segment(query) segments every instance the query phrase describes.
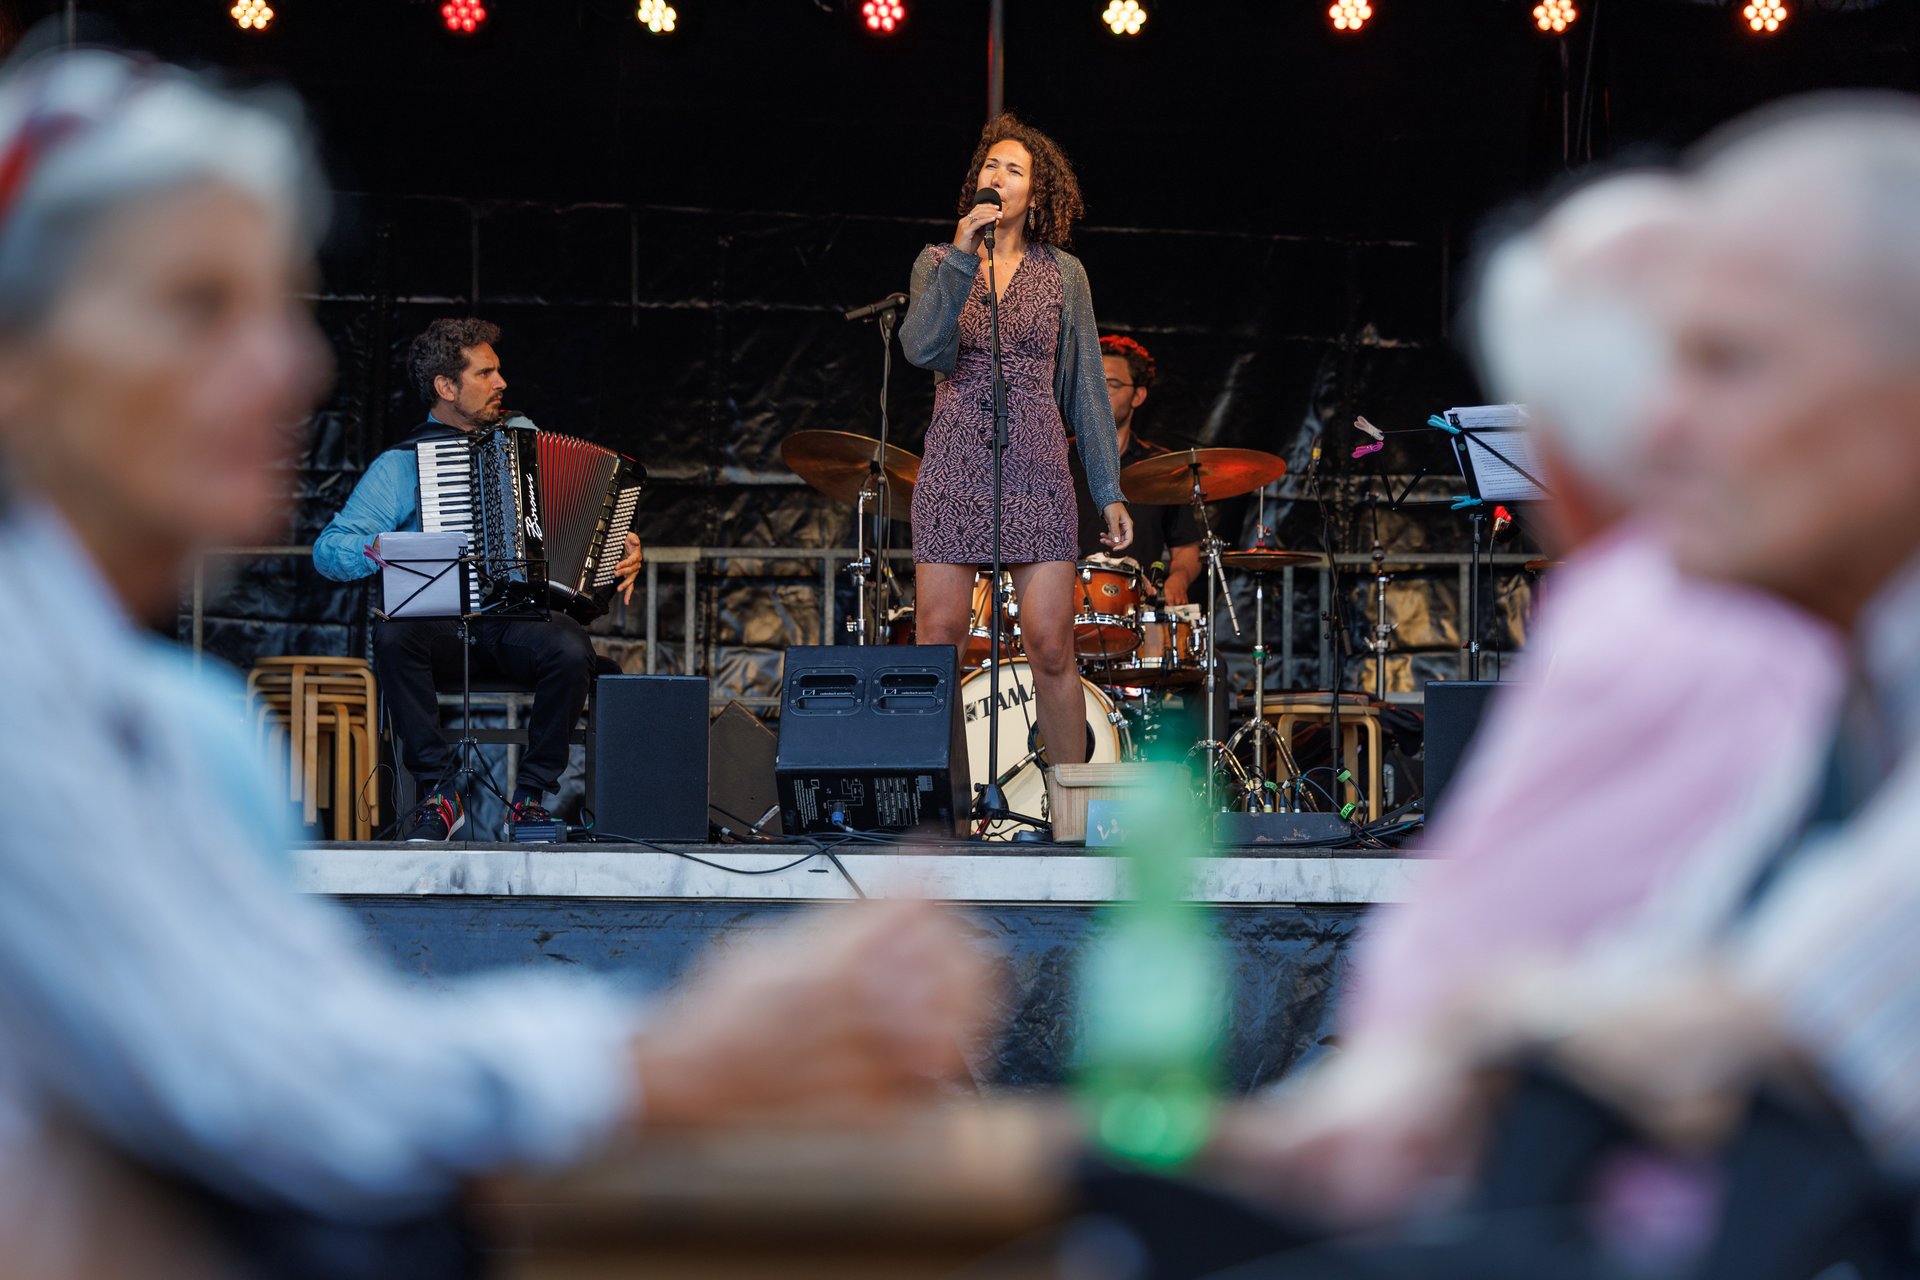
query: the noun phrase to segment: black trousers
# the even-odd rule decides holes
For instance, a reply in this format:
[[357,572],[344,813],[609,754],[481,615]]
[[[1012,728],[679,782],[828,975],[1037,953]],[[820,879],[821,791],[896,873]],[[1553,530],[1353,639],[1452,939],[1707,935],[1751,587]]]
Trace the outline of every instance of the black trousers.
[[[472,624],[472,674],[475,679],[504,680],[531,690],[534,700],[518,777],[520,786],[553,792],[568,761],[571,734],[583,711],[596,669],[596,657],[586,629],[570,617],[556,615],[547,621],[482,621]],[[443,619],[400,619],[376,622],[373,629],[374,668],[399,740],[403,763],[424,789],[450,778],[456,765],[455,753],[441,731],[437,691],[460,691],[462,659],[457,622]]]

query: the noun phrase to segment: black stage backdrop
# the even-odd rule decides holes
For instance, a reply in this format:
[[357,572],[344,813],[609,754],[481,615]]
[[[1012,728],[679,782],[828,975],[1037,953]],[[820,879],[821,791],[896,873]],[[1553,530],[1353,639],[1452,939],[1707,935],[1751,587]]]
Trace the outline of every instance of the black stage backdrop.
[[[880,352],[872,328],[845,324],[838,311],[902,287],[919,246],[946,237],[985,103],[986,0],[909,0],[908,23],[893,40],[869,38],[839,0],[683,0],[676,34],[649,37],[624,0],[498,0],[477,37],[448,36],[433,4],[390,0],[285,0],[266,34],[237,32],[222,0],[131,0],[90,6],[131,42],[243,82],[289,82],[307,102],[337,195],[317,308],[338,360],[335,391],[311,425],[292,540],[310,540],[372,457],[420,417],[399,362],[408,338],[434,316],[474,312],[501,323],[510,403],[544,426],[590,437],[641,458],[655,476],[640,528],[654,545],[812,547],[850,544],[850,513],[783,479],[778,442],[802,427],[875,431]],[[1801,2],[1779,37],[1752,38],[1724,0],[1590,0],[1564,40],[1532,30],[1529,0],[1373,0],[1377,18],[1356,37],[1332,32],[1323,0],[1148,0],[1147,32],[1124,42],[1096,22],[1101,0],[1007,0],[1007,103],[1062,140],[1080,169],[1091,218],[1074,245],[1086,260],[1103,329],[1134,334],[1156,352],[1162,376],[1140,428],[1157,441],[1268,448],[1296,467],[1277,489],[1282,544],[1317,549],[1323,527],[1297,478],[1314,439],[1324,436],[1341,549],[1366,552],[1377,534],[1388,559],[1468,549],[1468,526],[1443,507],[1382,519],[1361,500],[1387,476],[1449,469],[1437,438],[1409,434],[1365,462],[1350,461],[1355,412],[1389,428],[1416,428],[1431,411],[1479,399],[1450,330],[1476,237],[1492,211],[1586,163],[1679,147],[1754,104],[1810,88],[1920,83],[1920,4],[1835,0]],[[740,559],[702,569],[694,617],[697,662],[732,691],[770,693],[784,645],[821,640],[816,566]],[[366,601],[291,561],[234,562],[209,587],[208,648],[239,664],[262,652],[340,652],[364,644]],[[1458,672],[1462,631],[1456,569],[1405,574],[1393,586],[1395,688]],[[1319,595],[1302,587],[1273,620],[1291,630],[1295,661],[1272,684],[1321,687]],[[918,445],[932,398],[928,375],[897,364],[892,408],[899,443]],[[1530,584],[1502,573],[1488,636],[1502,649],[1521,641]],[[684,609],[677,567],[662,573],[660,670],[681,665]],[[15,0],[0,7],[9,39],[56,6]],[[1351,649],[1363,642],[1368,584],[1351,579]],[[1225,532],[1244,541],[1254,518],[1244,499],[1219,511]],[[607,648],[638,670],[636,642],[610,634]],[[1458,485],[1434,479],[1418,493],[1440,498]],[[1353,659],[1346,681],[1367,682],[1366,659]]]

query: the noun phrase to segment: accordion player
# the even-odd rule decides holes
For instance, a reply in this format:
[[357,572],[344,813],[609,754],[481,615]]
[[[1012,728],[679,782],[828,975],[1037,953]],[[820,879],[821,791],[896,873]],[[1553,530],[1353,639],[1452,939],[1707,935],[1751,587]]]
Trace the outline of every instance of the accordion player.
[[[368,577],[377,570],[375,543],[382,533],[406,530],[465,531],[478,564],[464,608],[471,618],[391,617],[374,622],[371,647],[381,695],[399,739],[399,756],[425,797],[402,826],[401,839],[439,842],[453,838],[467,824],[455,752],[442,733],[438,694],[459,691],[465,659],[476,677],[504,681],[534,696],[509,817],[515,825],[546,821],[544,796],[556,791],[595,673],[605,668],[583,624],[603,612],[616,588],[631,589],[642,555],[629,530],[646,473],[637,463],[586,441],[543,432],[501,408],[506,385],[494,347],[500,329],[483,319],[438,319],[413,341],[406,356],[410,375],[429,412],[415,432],[373,460],[341,510],[314,541],[314,565],[324,576],[344,581]],[[528,618],[523,605],[544,606]]]

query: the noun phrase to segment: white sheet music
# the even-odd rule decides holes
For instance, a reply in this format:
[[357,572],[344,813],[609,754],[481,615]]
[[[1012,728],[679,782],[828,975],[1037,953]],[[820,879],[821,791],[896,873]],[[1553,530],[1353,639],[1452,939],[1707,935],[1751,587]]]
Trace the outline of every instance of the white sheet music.
[[1525,502],[1550,500],[1552,496],[1530,478],[1542,475],[1536,443],[1527,426],[1528,416],[1526,406],[1509,404],[1461,407],[1447,410],[1445,416],[1459,426],[1477,434],[1455,436],[1454,447],[1464,477],[1470,474],[1482,499],[1489,502]]

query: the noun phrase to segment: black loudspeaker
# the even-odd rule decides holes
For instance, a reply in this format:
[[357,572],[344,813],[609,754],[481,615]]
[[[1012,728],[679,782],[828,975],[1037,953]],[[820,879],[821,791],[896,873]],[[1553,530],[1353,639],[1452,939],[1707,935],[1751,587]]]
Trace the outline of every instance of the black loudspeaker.
[[836,831],[843,825],[859,830],[927,830],[941,834],[960,834],[970,808],[971,791],[954,649],[948,646],[807,646],[787,649],[776,771],[783,824],[786,834]]
[[704,677],[624,676],[598,677],[593,704],[595,743],[594,788],[594,829],[604,835],[705,843],[708,837],[708,683]]
[[1424,769],[1424,806],[1429,820],[1444,806],[1443,794],[1447,790],[1465,756],[1494,692],[1505,686],[1503,682],[1471,681],[1435,681],[1425,684]]
[[715,828],[725,828],[737,834],[753,833],[777,835],[783,832],[775,773],[777,753],[777,735],[738,701],[732,702],[711,722],[709,744],[709,820]]

